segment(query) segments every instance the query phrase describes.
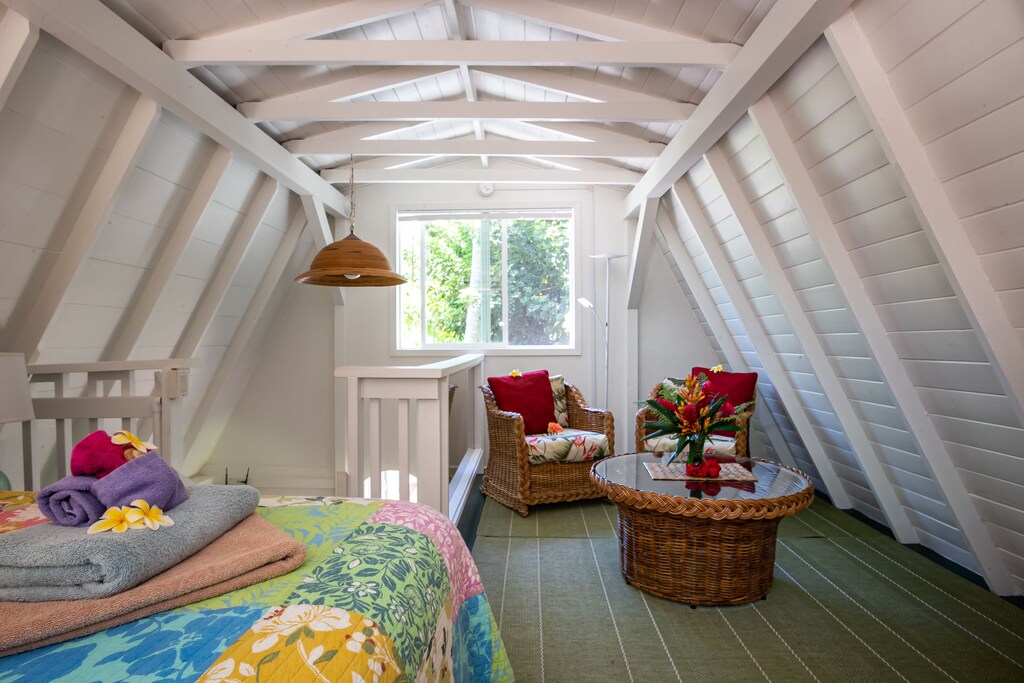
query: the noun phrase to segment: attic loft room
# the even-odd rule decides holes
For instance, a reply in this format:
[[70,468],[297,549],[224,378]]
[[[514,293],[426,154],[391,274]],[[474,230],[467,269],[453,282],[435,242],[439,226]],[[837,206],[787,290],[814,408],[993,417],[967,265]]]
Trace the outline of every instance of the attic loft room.
[[0,0],[0,681],[374,681],[1024,681],[1024,4],[1013,0]]

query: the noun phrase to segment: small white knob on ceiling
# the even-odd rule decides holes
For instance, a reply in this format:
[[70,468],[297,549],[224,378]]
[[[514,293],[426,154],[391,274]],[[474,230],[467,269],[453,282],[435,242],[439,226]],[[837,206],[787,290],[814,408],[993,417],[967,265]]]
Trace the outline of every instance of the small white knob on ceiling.
[[488,197],[492,195],[494,191],[494,187],[492,183],[488,182],[484,182],[479,184],[478,189],[479,194],[484,197]]

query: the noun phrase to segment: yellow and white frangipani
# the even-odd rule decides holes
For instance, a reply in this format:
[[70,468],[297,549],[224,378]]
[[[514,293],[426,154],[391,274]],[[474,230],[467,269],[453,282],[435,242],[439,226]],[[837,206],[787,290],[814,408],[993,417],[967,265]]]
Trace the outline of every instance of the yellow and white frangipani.
[[132,502],[131,506],[111,507],[106,510],[99,521],[90,526],[87,533],[94,534],[111,530],[117,533],[122,533],[130,529],[145,529],[156,530],[163,526],[171,526],[175,523],[159,507],[150,505],[144,500],[138,499]]
[[720,364],[710,368],[711,372],[714,373],[718,373],[723,371],[723,366]]
[[164,513],[160,507],[149,505],[145,500],[137,499],[132,502],[133,509],[130,509],[127,514],[132,520],[136,520],[151,530],[155,530],[162,526],[174,526],[173,520]]
[[127,461],[138,457],[157,448],[154,444],[143,441],[131,432],[125,431],[117,431],[113,435],[111,440],[114,445],[127,445],[131,448],[125,449],[124,456]]
[[132,509],[128,506],[119,507],[115,506],[107,509],[101,517],[101,519],[89,527],[87,534],[93,534],[111,530],[117,533],[122,533],[131,528],[143,528],[142,523],[129,518],[129,514]]

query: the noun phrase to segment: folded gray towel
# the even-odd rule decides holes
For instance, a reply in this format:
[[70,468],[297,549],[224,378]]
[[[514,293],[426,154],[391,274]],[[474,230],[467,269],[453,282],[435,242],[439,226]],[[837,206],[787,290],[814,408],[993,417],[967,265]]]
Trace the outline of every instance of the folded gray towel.
[[50,600],[68,600],[106,597],[128,589],[182,561],[210,543],[254,512],[259,500],[258,490],[247,486],[200,486],[192,489],[190,498],[169,513],[175,525],[154,530],[143,529],[87,535],[86,529],[43,524],[0,536],[0,600],[31,602]]

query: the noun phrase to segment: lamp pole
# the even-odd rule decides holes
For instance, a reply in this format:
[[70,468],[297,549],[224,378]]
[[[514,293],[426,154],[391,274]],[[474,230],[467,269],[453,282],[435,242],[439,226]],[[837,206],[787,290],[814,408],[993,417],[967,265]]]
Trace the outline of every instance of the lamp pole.
[[589,256],[593,259],[602,259],[605,263],[605,283],[604,316],[603,320],[592,303],[584,298],[577,299],[579,303],[593,312],[604,334],[604,408],[609,410],[609,349],[610,297],[610,264],[611,260],[624,257],[622,254],[603,253]]

